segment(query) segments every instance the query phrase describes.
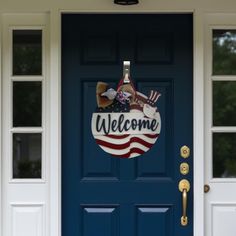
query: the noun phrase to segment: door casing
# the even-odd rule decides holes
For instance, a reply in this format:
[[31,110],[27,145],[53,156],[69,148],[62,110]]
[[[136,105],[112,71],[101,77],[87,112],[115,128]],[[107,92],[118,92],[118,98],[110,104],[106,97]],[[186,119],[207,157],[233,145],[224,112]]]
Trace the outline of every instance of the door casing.
[[[204,33],[204,27],[206,23],[206,17],[208,14],[204,12],[201,4],[191,4],[183,8],[175,2],[171,8],[164,2],[160,11],[158,7],[148,10],[137,10],[141,8],[121,8],[110,6],[109,11],[99,10],[85,10],[78,4],[73,4],[72,8],[70,3],[60,6],[47,3],[47,7],[42,3],[40,4],[42,8],[37,9],[37,12],[44,12],[48,22],[48,33],[49,37],[46,52],[50,68],[48,72],[49,78],[48,86],[47,86],[49,105],[48,105],[50,113],[48,120],[50,136],[49,142],[50,142],[49,154],[50,158],[50,164],[47,168],[47,173],[46,177],[50,183],[47,188],[48,204],[47,220],[50,220],[50,227],[47,231],[49,235],[61,236],[61,143],[61,66],[60,62],[61,54],[61,14],[78,13],[80,14],[85,13],[122,13],[126,12],[133,13],[154,13],[159,14],[172,12],[181,14],[192,13],[194,22],[193,23],[194,36],[193,45],[193,60],[194,64],[193,68],[194,72],[193,77],[193,89],[194,139],[194,192],[196,193],[194,197],[194,236],[204,236],[204,194],[202,190],[204,182]],[[4,24],[4,15],[11,16],[23,16],[24,24],[29,24],[28,17],[32,18],[38,15],[35,10],[35,6],[23,4],[24,14],[19,12],[16,3],[13,7],[3,8],[1,12],[1,23],[0,28],[1,34]],[[211,8],[212,14],[217,16],[217,5]],[[1,180],[0,188],[1,194],[0,199],[4,194],[4,187]],[[227,6],[221,9],[222,14],[227,15]],[[4,67],[0,65],[0,77],[3,75]],[[3,54],[0,58],[3,62],[8,59]],[[90,9],[95,9],[99,2],[94,4]],[[0,37],[0,43],[2,46],[2,37]],[[4,207],[0,204],[0,210]],[[97,9],[102,9],[99,6]],[[2,89],[2,82],[0,86]]]
[[[204,163],[204,101],[204,87],[203,54],[203,47],[201,47],[202,40],[203,34],[203,24],[204,22],[202,18],[203,13],[195,14],[194,15],[194,11],[179,11],[180,14],[191,13],[193,14],[193,118],[193,142],[194,170],[194,186],[192,186],[194,189],[194,193],[199,193],[194,195],[194,232],[194,236],[204,235],[204,195],[202,190],[204,182],[204,173],[203,169]],[[120,11],[114,12],[100,12],[68,11],[61,11],[59,15],[60,21],[61,23],[61,15],[63,14],[76,13],[81,14],[102,13],[100,14],[109,13],[121,13]],[[141,13],[145,14],[152,13],[161,14],[166,13],[170,13],[170,11],[162,12],[147,12],[143,11],[137,12],[132,12],[132,11],[128,13]],[[61,29],[55,31],[61,35]],[[61,195],[61,185],[59,188],[60,197]],[[59,89],[61,89],[61,80],[59,83]],[[59,215],[60,223],[61,228],[61,215]],[[61,112],[59,108],[60,116],[61,118]],[[60,170],[60,179],[62,174]],[[61,146],[61,138],[60,140],[60,148]],[[59,211],[61,213],[61,207],[61,205]],[[61,47],[61,40],[60,45]]]

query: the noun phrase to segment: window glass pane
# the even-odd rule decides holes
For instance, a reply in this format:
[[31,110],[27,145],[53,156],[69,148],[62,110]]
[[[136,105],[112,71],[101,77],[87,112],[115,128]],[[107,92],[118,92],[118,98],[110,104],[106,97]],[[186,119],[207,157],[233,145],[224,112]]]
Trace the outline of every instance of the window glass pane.
[[216,178],[235,178],[236,176],[236,133],[214,133],[213,136],[213,177]]
[[41,151],[42,147],[41,142],[42,144],[41,138],[41,134],[18,133],[14,133],[13,136],[13,178],[41,178]]
[[36,127],[41,126],[42,114],[42,89],[41,82],[13,82],[13,126],[16,127],[31,127],[29,126]]
[[214,82],[213,83],[213,125],[216,126],[236,126],[236,82],[232,81],[224,82],[220,81],[216,81]]
[[42,30],[13,30],[13,75],[41,75],[42,73]]
[[213,75],[236,75],[236,30],[213,30]]

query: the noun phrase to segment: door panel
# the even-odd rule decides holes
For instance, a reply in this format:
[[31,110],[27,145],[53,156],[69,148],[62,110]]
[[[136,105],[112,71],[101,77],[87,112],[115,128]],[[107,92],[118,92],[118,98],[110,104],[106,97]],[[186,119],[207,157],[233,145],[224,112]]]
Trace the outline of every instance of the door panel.
[[[183,178],[187,178],[192,184],[193,160],[192,155],[186,160],[180,157],[180,147],[187,144],[192,150],[192,15],[146,15],[142,14],[128,15],[116,14],[96,15],[82,14],[80,15],[63,15],[62,24],[62,168],[63,236],[124,235],[158,235],[168,236],[181,235],[186,236],[192,235],[193,214],[192,203],[192,193],[189,192],[188,216],[189,220],[188,226],[181,226],[180,221],[182,210],[182,196],[178,189],[178,182]],[[96,107],[96,82],[101,81],[108,83],[115,89],[122,75],[122,64],[124,60],[131,60],[131,77],[137,90],[147,95],[152,88],[162,93],[157,105],[161,115],[162,128],[159,138],[151,150],[141,156],[131,159],[116,158],[105,152],[96,144],[91,131],[91,119]],[[186,176],[181,176],[179,166],[184,160],[190,165],[190,173]]]

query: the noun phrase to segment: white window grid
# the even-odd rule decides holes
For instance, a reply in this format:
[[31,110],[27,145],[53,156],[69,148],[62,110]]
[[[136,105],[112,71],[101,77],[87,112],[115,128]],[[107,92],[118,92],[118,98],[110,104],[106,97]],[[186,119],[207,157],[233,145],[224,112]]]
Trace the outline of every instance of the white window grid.
[[[46,134],[45,130],[46,118],[46,39],[45,35],[46,33],[45,26],[13,26],[9,28],[10,50],[10,64],[9,62],[10,80],[9,90],[10,98],[10,121],[9,128],[10,134],[9,149],[10,147],[9,153],[11,153],[11,157],[9,161],[9,183],[45,183],[46,179]],[[42,75],[13,75],[13,30],[42,30]],[[42,117],[41,127],[13,127],[13,82],[41,82],[42,94],[42,110],[41,119]],[[41,134],[42,141],[41,144],[41,178],[13,178],[13,133],[37,133]]]
[[236,182],[236,178],[214,178],[213,175],[213,134],[216,133],[236,133],[236,126],[213,126],[213,82],[218,81],[222,82],[235,81],[236,83],[236,75],[214,75],[213,72],[213,31],[216,30],[236,30],[236,25],[214,25],[216,26],[211,26],[208,31],[208,40],[207,44],[210,62],[210,64],[208,72],[208,78],[210,77],[209,83],[208,86],[209,86],[208,93],[209,91],[208,98],[209,104],[211,108],[211,113],[207,114],[208,118],[208,122],[207,122],[210,127],[210,133],[211,159],[211,167],[210,165],[211,174],[210,172],[211,178],[211,182],[221,183],[228,182],[226,183],[232,182]]

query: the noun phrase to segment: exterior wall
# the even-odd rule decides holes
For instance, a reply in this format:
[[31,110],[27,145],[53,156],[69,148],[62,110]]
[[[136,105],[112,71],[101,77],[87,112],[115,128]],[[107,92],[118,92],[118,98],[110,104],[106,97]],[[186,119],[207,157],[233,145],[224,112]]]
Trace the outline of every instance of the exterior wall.
[[[151,12],[156,13],[189,12],[193,12],[194,16],[194,154],[195,158],[194,163],[194,175],[195,179],[194,190],[195,194],[194,199],[194,236],[204,236],[204,197],[202,189],[204,184],[204,28],[206,15],[209,13],[229,13],[233,11],[236,13],[236,2],[233,0],[188,0],[178,0],[174,1],[170,0],[163,1],[153,0],[139,0],[140,4],[133,6],[122,6],[114,5],[112,0],[62,0],[58,1],[54,0],[43,0],[39,1],[25,0],[18,1],[16,0],[0,0],[0,35],[3,35],[1,30],[4,15],[13,13],[14,14],[22,13],[27,15],[29,13],[46,13],[49,19],[48,28],[50,38],[48,43],[50,56],[49,63],[50,70],[49,73],[49,93],[50,101],[48,109],[51,111],[48,125],[50,134],[50,148],[49,152],[50,160],[48,171],[48,201],[50,224],[48,235],[60,236],[61,232],[60,193],[61,189],[60,168],[60,152],[61,148],[60,144],[61,140],[60,133],[60,118],[61,120],[60,103],[60,44],[60,19],[61,13],[66,12],[90,13],[94,12],[109,13],[121,13],[125,12],[130,13],[141,12],[146,13]],[[4,55],[0,52],[1,56],[0,61],[4,61]],[[0,72],[3,70],[0,65]],[[0,42],[1,44],[2,36]]]
[[[46,12],[54,10],[82,11],[89,12],[93,11],[95,12],[99,11],[103,12],[118,11],[124,12],[125,11],[129,12],[138,11],[144,12],[148,11],[152,12],[161,11],[167,12],[180,11],[187,11],[198,10],[206,12],[223,12],[227,11],[232,12],[235,8],[235,1],[231,0],[222,1],[218,0],[206,0],[208,1],[201,0],[197,1],[193,0],[188,1],[184,0],[173,1],[171,0],[164,1],[150,0],[140,0],[139,4],[135,6],[124,7],[120,6],[115,6],[112,0],[99,0],[95,2],[92,0],[79,0],[75,1],[71,0],[66,1],[64,0],[59,1],[55,0],[30,1],[30,0],[19,1],[11,0],[1,0],[0,4],[2,12],[29,12],[27,11],[36,12]],[[126,10],[123,9],[126,8]]]

